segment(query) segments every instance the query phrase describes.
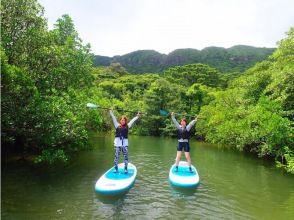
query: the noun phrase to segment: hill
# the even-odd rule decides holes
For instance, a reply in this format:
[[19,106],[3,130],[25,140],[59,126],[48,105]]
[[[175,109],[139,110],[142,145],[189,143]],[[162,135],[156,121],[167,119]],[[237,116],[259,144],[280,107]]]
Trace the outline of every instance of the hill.
[[185,49],[177,49],[166,55],[153,50],[139,50],[120,56],[109,57],[105,56],[96,55],[94,59],[94,66],[106,66],[116,62],[120,63],[128,72],[133,73],[161,72],[170,67],[195,63],[200,63],[207,64],[217,69],[222,72],[242,72],[260,61],[265,60],[268,56],[272,54],[275,48],[261,48],[243,45],[239,45],[228,48],[216,47],[207,47],[201,50],[193,49],[189,48]]

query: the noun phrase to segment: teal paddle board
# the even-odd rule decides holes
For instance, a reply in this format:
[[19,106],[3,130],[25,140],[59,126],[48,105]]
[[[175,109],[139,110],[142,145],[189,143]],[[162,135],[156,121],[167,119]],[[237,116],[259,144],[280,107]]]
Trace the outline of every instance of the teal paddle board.
[[115,172],[115,171],[114,167],[111,168],[98,179],[95,185],[95,191],[98,193],[106,195],[115,195],[126,192],[127,191],[132,187],[135,181],[137,173],[137,169],[136,168],[133,164],[129,163],[128,164],[128,173],[124,173],[124,163],[120,163],[119,165],[118,163],[118,172]]
[[192,165],[191,164],[192,172],[189,169],[188,163],[184,161],[181,161],[179,162],[178,171],[176,170],[176,166],[175,164],[171,166],[169,174],[169,180],[171,184],[178,187],[187,188],[192,188],[198,186],[200,181],[199,175],[196,168]]

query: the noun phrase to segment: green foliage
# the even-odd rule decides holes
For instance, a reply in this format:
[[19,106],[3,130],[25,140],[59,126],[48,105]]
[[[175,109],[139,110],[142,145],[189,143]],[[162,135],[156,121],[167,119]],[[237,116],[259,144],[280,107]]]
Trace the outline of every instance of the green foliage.
[[23,1],[19,0],[2,0],[1,3],[1,44],[4,49],[8,59],[9,64],[13,64],[19,67],[33,67],[33,62],[30,60],[35,57],[38,52],[43,46],[46,42],[47,26],[45,18],[43,17],[44,11],[43,7],[35,0],[27,0]]
[[198,123],[199,132],[209,141],[235,147],[241,150],[245,149],[256,152],[260,157],[269,156],[275,158],[279,167],[283,167],[288,171],[293,173],[293,152],[294,148],[293,125],[293,87],[294,83],[293,78],[294,66],[293,57],[293,28],[291,28],[286,39],[280,40],[279,47],[272,57],[270,61],[261,62],[250,69],[244,74],[234,80],[230,84],[230,88],[224,91],[216,92],[214,100],[202,108],[200,114],[206,119]]
[[2,1],[2,22],[1,30],[2,34],[1,63],[2,75],[1,79],[2,89],[2,99],[1,103],[2,109],[2,147],[3,151],[16,149],[24,153],[28,152],[38,155],[36,161],[46,161],[53,162],[58,159],[65,160],[69,153],[86,148],[88,139],[87,128],[89,124],[101,126],[101,114],[91,119],[89,113],[85,108],[85,104],[88,99],[89,87],[96,95],[95,88],[91,89],[92,85],[92,56],[89,51],[89,45],[83,46],[70,17],[66,14],[59,19],[51,32],[47,30],[46,21],[43,17],[43,8],[34,0],[19,1]]
[[[283,150],[284,150],[284,152],[282,156],[282,162],[278,161],[276,161],[277,167],[283,168],[287,170],[287,172],[294,174],[294,155],[293,150],[289,150],[291,149],[287,146],[285,146]],[[283,159],[284,159],[288,162],[285,164],[283,163]]]
[[119,63],[111,63],[109,67],[110,71],[113,72],[118,73],[120,77],[121,76],[127,74],[127,72],[125,68]]
[[[270,59],[257,64],[241,75],[240,72],[253,65],[256,61],[265,59],[274,49],[237,46],[227,49],[214,47],[206,48],[201,51],[190,49],[176,50],[167,56],[153,51],[138,51],[122,56],[117,56],[110,59],[102,57],[109,67],[92,67],[93,56],[90,52],[90,46],[83,44],[76,31],[72,20],[67,14],[58,19],[53,30],[48,31],[46,20],[43,16],[43,8],[34,0],[4,0],[1,5],[2,19],[1,31],[2,45],[0,52],[2,74],[1,78],[2,92],[1,108],[2,124],[2,150],[14,150],[36,154],[35,162],[46,162],[53,163],[58,160],[67,161],[71,153],[88,148],[88,130],[109,130],[113,127],[107,111],[86,108],[86,103],[91,102],[98,105],[115,109],[117,117],[124,114],[131,119],[137,111],[146,113],[131,132],[142,135],[175,136],[175,129],[169,117],[160,115],[161,109],[182,114],[200,115],[197,125],[197,135],[209,141],[242,150],[252,151],[261,157],[273,157],[277,165],[294,174],[294,138],[293,134],[294,106],[294,27],[287,33],[287,37],[279,42],[279,46]],[[132,75],[127,72],[163,72],[163,74],[144,74]],[[218,71],[231,72],[223,75]]]
[[282,40],[278,42],[278,48],[274,53],[272,56],[279,64],[282,63],[280,64],[292,65],[293,67],[293,63],[294,57],[293,58],[294,52],[294,27],[291,27],[289,31],[287,33],[287,38],[283,39]]
[[[142,70],[144,73],[153,72],[161,72],[162,70],[162,60],[165,55],[164,55],[152,50],[138,50],[140,51],[135,51],[125,55],[121,56],[115,56],[111,59],[111,63],[118,63],[122,64],[123,68],[124,66],[128,72],[135,73],[142,73]],[[96,58],[96,62],[98,61]]]
[[145,93],[144,98],[145,110],[148,114],[148,118],[143,119],[143,126],[148,128],[148,134],[158,136],[161,134],[161,129],[165,128],[165,118],[160,116],[159,113],[161,109],[170,109],[172,108],[176,110],[182,107],[180,102],[180,98],[179,96],[181,93],[176,85],[172,85],[166,80],[161,78],[153,82]]
[[271,75],[272,80],[271,84],[266,88],[265,92],[268,96],[277,101],[282,105],[283,110],[283,114],[293,121],[294,119],[294,59],[294,29],[293,26],[287,34],[287,38],[284,39],[279,42],[279,48],[275,52],[272,57],[274,61],[272,68],[272,77]]
[[186,103],[185,103],[189,108],[189,112],[195,115],[198,114],[202,106],[209,104],[214,98],[214,92],[218,91],[217,90],[217,89],[206,86],[201,84],[195,83],[186,91]]
[[2,131],[5,135],[2,140],[4,143],[11,144],[15,142],[20,142],[23,138],[31,136],[28,127],[27,118],[27,114],[29,114],[31,109],[28,107],[33,100],[33,99],[37,94],[37,90],[27,72],[19,68],[14,66],[8,65],[6,58],[3,52],[1,52],[1,68],[2,72],[1,83],[2,87],[1,96],[2,96],[1,105],[2,110],[1,113]]
[[57,161],[61,161],[65,162],[68,161],[68,155],[67,157],[63,150],[57,149],[58,150],[50,149],[46,149],[42,151],[41,155],[37,156],[34,161],[35,161],[35,163],[47,162],[51,164],[52,164]]
[[[148,114],[142,118],[140,126],[136,126],[135,133],[146,135],[160,135],[175,136],[175,129],[168,116],[163,118],[159,113],[161,109],[192,115],[199,114],[201,118],[197,124],[197,135],[211,142],[221,144],[241,150],[245,150],[254,152],[261,157],[273,157],[277,161],[277,165],[284,168],[290,172],[293,168],[293,74],[293,62],[288,62],[291,56],[290,50],[286,53],[279,47],[270,60],[259,63],[242,74],[236,72],[228,74],[221,74],[215,69],[203,64],[191,64],[169,68],[161,75],[148,75],[153,79],[149,82],[146,75],[129,75],[121,76],[108,68],[99,68],[104,74],[99,80],[97,84],[109,99],[115,101],[116,105],[125,106],[133,110],[141,110]],[[240,58],[231,60],[242,65],[242,59],[250,59],[245,55],[256,56],[263,56],[265,53],[252,50],[252,48],[244,46],[230,48],[230,55],[223,48],[206,48],[203,53],[208,58],[221,65],[220,58],[225,56],[229,57],[233,54]],[[283,47],[291,48],[291,36],[279,42]],[[200,52],[193,57],[193,49],[189,53],[193,58],[201,60]],[[173,53],[180,55],[185,50],[180,50]],[[179,63],[184,61],[178,56]],[[215,49],[217,53],[211,54]]]
[[263,62],[259,63],[235,80],[231,82],[231,87],[243,89],[246,92],[245,97],[252,99],[252,102],[256,102],[260,97],[263,93],[265,89],[269,84],[271,81],[271,72],[269,68],[271,64],[268,60]]
[[95,55],[94,66],[109,66],[113,62],[117,62],[127,69],[128,72],[138,74],[138,73],[155,72],[163,72],[169,68],[172,67],[198,63],[206,64],[217,69],[223,73],[234,72],[242,72],[251,67],[256,63],[265,59],[275,50],[272,48],[258,48],[247,46],[239,45],[227,49],[219,47],[207,47],[200,51],[195,49],[178,49],[168,54],[169,55],[161,54],[152,50],[144,50],[136,51],[120,56],[108,57]]
[[264,92],[267,95],[272,99],[277,101],[278,102],[279,102],[282,107],[283,111],[283,115],[286,116],[293,121],[294,119],[294,71],[294,67],[284,65],[282,69],[280,70],[276,69],[272,71],[271,80],[272,78],[271,83],[267,86]]
[[209,65],[199,64],[188,64],[190,65],[180,66],[174,67],[169,69],[164,72],[164,76],[170,81],[179,83],[180,85],[189,86],[193,85],[194,83],[198,83],[209,86],[213,87],[217,87],[219,83],[219,74],[217,70],[208,66]]
[[195,63],[201,63],[199,62],[203,61],[201,55],[201,51],[200,51],[196,49],[178,49],[173,51],[167,55],[164,61],[165,67],[164,69],[166,70],[168,68],[176,66],[180,66]]
[[81,46],[81,40],[78,36],[78,34],[75,29],[74,26],[73,21],[69,15],[62,15],[62,17],[58,19],[55,25],[54,34],[55,40],[57,45],[65,45],[70,44],[72,47]]

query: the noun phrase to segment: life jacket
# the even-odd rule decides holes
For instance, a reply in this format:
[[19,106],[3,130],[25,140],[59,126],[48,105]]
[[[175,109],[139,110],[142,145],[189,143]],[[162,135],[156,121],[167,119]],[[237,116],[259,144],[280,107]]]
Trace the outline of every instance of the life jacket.
[[190,132],[185,128],[183,129],[178,129],[178,139],[190,139]]
[[125,127],[120,126],[119,125],[116,129],[115,137],[119,137],[121,139],[127,139],[128,137],[128,126],[123,126]]

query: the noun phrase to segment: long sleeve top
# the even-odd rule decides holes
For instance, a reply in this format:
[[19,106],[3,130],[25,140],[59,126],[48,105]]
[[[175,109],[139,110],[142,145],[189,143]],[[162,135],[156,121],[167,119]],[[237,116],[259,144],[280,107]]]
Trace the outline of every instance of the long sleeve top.
[[[121,146],[128,146],[128,139],[123,139],[125,140],[121,141],[120,137],[115,137],[114,142],[114,146],[120,147]],[[109,111],[109,112],[113,122],[115,128],[116,128],[120,125],[119,124],[115,116],[114,115],[112,110]],[[138,116],[135,117],[127,124],[128,128],[131,128],[136,120],[140,117]]]
[[[180,129],[184,130],[184,128],[179,124],[175,118],[174,114],[173,116],[172,114],[172,120],[176,127],[176,128],[180,130]],[[192,126],[194,126],[197,121],[195,118],[194,120],[193,120],[186,126],[186,130],[189,131],[191,130]],[[187,139],[181,139],[183,138],[177,140],[180,142],[189,142],[189,140]]]

